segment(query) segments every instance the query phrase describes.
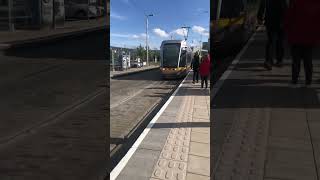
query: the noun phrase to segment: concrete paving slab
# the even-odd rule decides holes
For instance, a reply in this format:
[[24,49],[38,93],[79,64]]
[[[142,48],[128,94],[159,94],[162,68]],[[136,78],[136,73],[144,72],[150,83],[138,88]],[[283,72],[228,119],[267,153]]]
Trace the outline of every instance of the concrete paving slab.
[[202,143],[210,144],[210,135],[209,133],[205,133],[191,132],[191,142],[195,142]]
[[[299,138],[309,138],[308,129],[306,121],[306,114],[305,112],[293,111],[282,111],[272,110],[271,114],[270,127],[270,135],[273,136]],[[290,126],[287,125],[290,124]]]
[[[192,130],[192,132],[204,133],[208,133],[209,135],[210,131],[210,127],[193,127]],[[207,121],[206,123],[208,123]]]
[[319,171],[320,173],[320,140],[313,140],[314,154],[314,158],[316,162],[317,166],[319,175],[320,175]]
[[187,173],[200,174],[198,175],[210,176],[210,158],[201,157],[199,156],[189,155],[188,164],[188,165]]
[[208,176],[199,175],[197,174],[187,173],[187,175],[186,180],[210,180],[210,177]]
[[300,152],[299,151],[274,149],[269,149],[268,152],[268,159],[266,163],[265,172],[265,177],[287,178],[292,179],[316,179],[316,172],[314,164],[313,156],[312,152],[308,152],[308,153],[304,151]]
[[176,116],[168,116],[168,115],[163,113],[158,119],[156,123],[160,123],[158,124],[165,123],[175,123],[176,121]]
[[129,180],[127,179],[134,180],[149,180],[151,176],[153,169],[154,165],[155,165],[160,153],[160,151],[149,150],[145,149],[138,149],[135,153],[135,155],[131,158],[126,166],[122,171],[118,177],[117,180]]
[[312,148],[311,141],[307,139],[303,138],[299,138],[283,137],[279,137],[269,136],[268,141],[268,148],[273,149],[273,148],[278,149],[290,150],[295,151],[299,151],[312,152]]
[[192,117],[192,121],[195,122],[210,122],[210,118],[207,117],[209,116],[201,116],[203,117],[198,118],[200,117]]
[[210,158],[210,144],[203,143],[191,142],[190,145],[190,149],[189,154],[192,155],[204,157],[206,157]]
[[265,178],[269,178],[269,177],[281,179],[286,179],[299,180],[303,179],[304,180],[316,180],[317,178],[315,170],[316,169],[312,170],[313,167],[291,167],[285,164],[281,164],[278,163],[274,164],[269,166],[271,167],[267,167],[265,171]]
[[320,116],[318,117],[319,119],[318,121],[313,120],[309,122],[310,130],[312,139],[319,140],[320,140]]
[[170,128],[159,128],[155,129],[155,127],[153,130],[152,128],[148,134],[148,135],[140,145],[139,147],[143,149],[145,149],[156,150],[161,151],[166,141],[166,139],[170,131]]
[[308,118],[309,122],[313,122],[313,121],[317,122],[319,121],[320,113],[320,109],[318,108],[314,109],[316,108],[309,108],[311,109],[306,109],[306,110],[308,114]]

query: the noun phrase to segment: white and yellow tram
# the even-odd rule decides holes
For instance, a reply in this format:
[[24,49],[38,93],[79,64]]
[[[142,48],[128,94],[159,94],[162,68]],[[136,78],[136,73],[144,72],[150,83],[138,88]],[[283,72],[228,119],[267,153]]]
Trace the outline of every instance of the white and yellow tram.
[[160,71],[163,78],[168,79],[172,79],[184,77],[186,76],[190,69],[191,63],[193,57],[193,53],[191,49],[185,40],[166,40],[162,42],[160,50],[160,54],[161,58],[160,63]]

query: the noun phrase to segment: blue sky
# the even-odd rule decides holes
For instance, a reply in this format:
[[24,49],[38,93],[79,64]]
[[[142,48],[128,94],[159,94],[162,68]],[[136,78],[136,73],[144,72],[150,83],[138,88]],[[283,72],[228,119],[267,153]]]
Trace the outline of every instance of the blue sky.
[[145,46],[146,27],[145,22],[145,14],[149,14],[153,13],[154,17],[149,17],[149,45],[151,49],[159,49],[162,40],[171,39],[171,35],[175,39],[184,39],[185,30],[181,29],[182,26],[190,26],[188,41],[194,45],[198,45],[202,35],[202,41],[208,41],[209,30],[210,0],[110,0],[110,42],[111,46],[128,47],[133,48],[140,45]]

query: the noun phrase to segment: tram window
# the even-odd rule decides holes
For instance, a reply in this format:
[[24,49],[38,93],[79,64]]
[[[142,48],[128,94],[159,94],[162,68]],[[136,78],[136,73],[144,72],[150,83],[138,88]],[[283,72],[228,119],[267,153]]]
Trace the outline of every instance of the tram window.
[[[246,3],[247,5],[246,0],[222,0],[220,15],[220,18],[234,18],[239,16],[241,12],[242,11],[244,10]],[[214,1],[214,6],[213,4],[214,10],[214,12],[217,12],[218,1]],[[216,13],[214,13],[213,16],[214,20],[216,17]]]
[[168,68],[172,67],[176,67],[178,66],[178,62],[180,49],[180,44],[167,44],[163,46],[163,67],[168,67]]

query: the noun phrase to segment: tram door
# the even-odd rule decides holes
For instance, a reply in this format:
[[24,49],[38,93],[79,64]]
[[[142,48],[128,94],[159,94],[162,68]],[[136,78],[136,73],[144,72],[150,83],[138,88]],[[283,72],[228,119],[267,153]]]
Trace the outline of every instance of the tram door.
[[179,67],[186,67],[187,63],[187,49],[185,46],[183,49],[182,47],[180,60]]

